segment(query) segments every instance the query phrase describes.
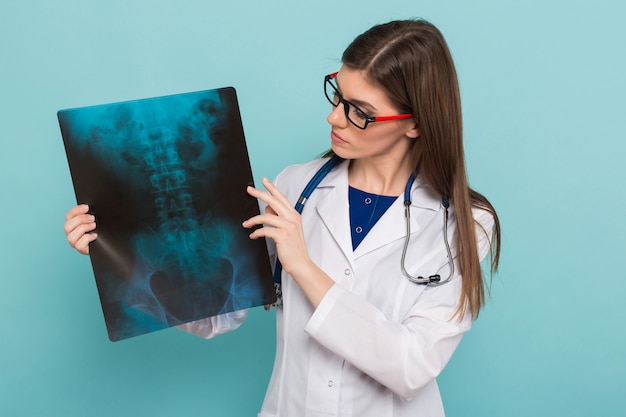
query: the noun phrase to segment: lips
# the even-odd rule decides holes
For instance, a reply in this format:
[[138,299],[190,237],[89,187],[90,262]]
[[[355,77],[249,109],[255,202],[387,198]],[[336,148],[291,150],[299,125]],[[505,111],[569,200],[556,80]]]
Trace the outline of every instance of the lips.
[[331,139],[333,143],[341,144],[348,143],[344,140],[337,134],[333,131],[331,131]]

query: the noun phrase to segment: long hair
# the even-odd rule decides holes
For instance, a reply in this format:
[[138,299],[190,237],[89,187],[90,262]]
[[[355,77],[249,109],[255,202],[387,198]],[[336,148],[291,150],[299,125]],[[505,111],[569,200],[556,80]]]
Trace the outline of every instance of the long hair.
[[475,319],[485,302],[485,286],[480,264],[476,236],[476,222],[472,214],[472,207],[480,208],[489,212],[494,217],[494,228],[491,241],[491,274],[497,269],[500,251],[500,224],[495,210],[486,198],[469,187],[465,165],[462,132],[462,119],[460,95],[455,67],[447,45],[440,31],[432,24],[423,20],[401,20],[375,26],[359,36],[348,46],[342,57],[343,65],[352,69],[364,71],[370,82],[381,87],[401,113],[414,113],[420,135],[410,150],[415,168],[420,165],[420,174],[439,195],[449,198],[454,208],[457,225],[454,240],[457,250],[457,260],[462,278],[462,288],[460,304],[457,314],[462,316],[468,311]]

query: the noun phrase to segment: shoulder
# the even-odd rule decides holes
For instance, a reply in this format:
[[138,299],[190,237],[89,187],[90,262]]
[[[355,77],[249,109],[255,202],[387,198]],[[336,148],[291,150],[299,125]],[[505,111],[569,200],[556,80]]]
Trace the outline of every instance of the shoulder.
[[476,223],[491,234],[491,229],[493,228],[495,220],[493,214],[488,210],[484,208],[480,207],[472,207],[472,215]]
[[472,213],[475,223],[475,230],[478,247],[479,257],[482,260],[487,254],[491,246],[495,221],[494,214],[484,208],[476,207],[472,207]]
[[296,164],[288,166],[279,173],[277,177],[277,181],[282,180],[297,180],[299,176],[300,178],[305,177],[309,178],[313,176],[329,158],[319,158],[302,164]]
[[274,182],[281,192],[289,198],[294,194],[300,194],[309,181],[328,159],[329,158],[320,158],[301,164],[297,164],[288,166],[279,173]]

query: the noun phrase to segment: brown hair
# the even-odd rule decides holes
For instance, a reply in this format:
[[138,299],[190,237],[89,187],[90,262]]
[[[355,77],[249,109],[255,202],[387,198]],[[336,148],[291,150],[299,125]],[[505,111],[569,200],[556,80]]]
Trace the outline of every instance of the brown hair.
[[462,135],[462,120],[460,95],[455,67],[447,45],[440,31],[432,24],[423,20],[401,20],[375,26],[357,37],[344,52],[342,59],[343,65],[349,68],[364,71],[371,82],[383,88],[401,113],[414,113],[420,133],[411,150],[415,167],[420,166],[420,174],[439,195],[449,198],[454,207],[457,225],[454,240],[457,250],[457,260],[462,278],[462,290],[460,304],[457,314],[462,316],[469,310],[473,318],[477,318],[480,308],[485,304],[485,287],[479,260],[474,219],[471,209],[475,207],[488,211],[495,219],[491,243],[491,273],[497,269],[500,251],[500,224],[495,210],[486,198],[469,187],[466,173]]

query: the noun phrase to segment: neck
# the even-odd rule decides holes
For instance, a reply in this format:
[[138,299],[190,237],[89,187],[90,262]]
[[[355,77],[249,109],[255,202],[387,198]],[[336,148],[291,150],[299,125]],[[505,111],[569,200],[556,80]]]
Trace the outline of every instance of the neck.
[[351,161],[349,172],[349,184],[353,187],[373,194],[394,196],[403,194],[408,179],[415,168],[412,163],[408,155],[404,155],[400,160],[392,160],[388,158],[382,161],[372,158],[356,159]]

